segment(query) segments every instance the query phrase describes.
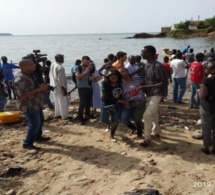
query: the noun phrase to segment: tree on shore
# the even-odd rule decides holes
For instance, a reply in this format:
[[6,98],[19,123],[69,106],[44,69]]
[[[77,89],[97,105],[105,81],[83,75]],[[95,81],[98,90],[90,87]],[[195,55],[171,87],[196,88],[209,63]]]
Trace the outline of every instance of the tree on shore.
[[189,29],[190,21],[184,21],[186,22],[181,22],[175,25],[176,29],[181,30],[188,30]]
[[[215,29],[215,15],[214,17],[206,19],[203,21],[199,21],[199,23],[197,25],[197,29],[206,29],[210,28],[211,29]],[[191,21],[184,21],[186,22],[181,22],[175,25],[176,29],[179,30],[189,30],[189,28]]]
[[209,28],[215,28],[215,15],[214,17],[206,19],[204,22],[204,25]]

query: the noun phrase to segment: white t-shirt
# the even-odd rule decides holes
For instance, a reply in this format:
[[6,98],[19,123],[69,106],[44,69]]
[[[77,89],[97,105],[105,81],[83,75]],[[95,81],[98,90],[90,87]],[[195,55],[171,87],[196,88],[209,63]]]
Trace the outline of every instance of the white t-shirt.
[[173,72],[172,76],[174,77],[172,78],[183,78],[187,76],[186,73],[187,71],[185,67],[187,66],[186,62],[184,62],[184,60],[179,59],[175,59],[171,61],[170,66],[172,68]]
[[132,65],[129,63],[125,65],[125,68],[128,70],[129,74],[133,74],[138,68],[137,66],[133,65]]

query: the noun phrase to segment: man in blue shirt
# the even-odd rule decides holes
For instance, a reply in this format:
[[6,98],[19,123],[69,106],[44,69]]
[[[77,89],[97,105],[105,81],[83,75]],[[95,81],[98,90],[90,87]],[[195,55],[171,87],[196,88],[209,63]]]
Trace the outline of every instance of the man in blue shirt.
[[13,71],[11,70],[18,68],[19,68],[19,67],[11,63],[7,63],[7,58],[6,56],[2,56],[1,58],[2,62],[1,71],[3,75],[4,79],[5,84],[6,82],[8,93],[9,99],[12,99],[11,94],[11,90],[13,91],[14,99],[16,99],[16,95],[15,95],[13,87],[12,82],[14,78]]
[[183,55],[187,53],[189,51],[190,45],[188,45],[182,52]]

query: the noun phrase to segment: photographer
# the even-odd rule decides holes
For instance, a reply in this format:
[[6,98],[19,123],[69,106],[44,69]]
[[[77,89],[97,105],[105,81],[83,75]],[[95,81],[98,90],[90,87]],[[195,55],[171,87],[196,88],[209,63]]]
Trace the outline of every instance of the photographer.
[[57,54],[55,57],[55,62],[51,65],[49,74],[50,80],[50,85],[54,87],[55,87],[54,93],[55,111],[55,118],[61,117],[64,121],[65,120],[69,118],[68,109],[68,100],[67,85],[67,81],[64,68],[62,65],[64,62],[64,56],[60,54]]
[[23,112],[26,116],[28,120],[28,130],[26,138],[24,142],[23,143],[23,148],[28,149],[32,149],[37,150],[40,149],[32,144],[36,141],[46,141],[50,139],[50,138],[42,136],[42,128],[44,120],[43,112],[42,110],[45,103],[44,98],[41,92],[43,92],[48,91],[49,87],[48,85],[39,85],[37,81],[34,77],[32,73],[33,73],[35,69],[35,65],[32,61],[32,60],[27,59],[20,61],[19,65],[21,69],[21,73],[20,71],[15,77],[13,82],[15,91],[17,96],[17,101],[18,109]]
[[[40,54],[40,50],[33,50],[33,54],[29,54],[21,59],[29,59],[33,61],[35,65],[35,71],[33,73],[37,81],[40,85],[45,83],[48,84],[49,84],[49,76],[48,78],[51,62],[44,56],[47,56],[47,54]],[[54,107],[50,100],[49,95],[51,93],[47,92],[43,92],[43,95],[47,104],[49,108],[49,109],[53,109]],[[43,72],[45,76],[45,80],[44,82],[43,76]],[[42,62],[43,65],[41,66],[40,62]],[[48,67],[46,67],[46,63],[47,65]],[[54,89],[49,89],[52,90]],[[49,66],[48,65],[49,63]]]
[[[88,56],[84,56],[82,57],[82,61],[80,67],[81,68],[77,67],[75,69],[75,74],[77,81],[78,92],[80,100],[79,108],[78,112],[78,116],[80,123],[80,125],[84,125],[86,121],[90,118],[90,110],[92,99],[93,92],[92,85],[93,76],[91,76],[92,74],[93,69],[92,65],[90,68],[90,59]],[[85,118],[83,117],[83,113],[85,109]]]

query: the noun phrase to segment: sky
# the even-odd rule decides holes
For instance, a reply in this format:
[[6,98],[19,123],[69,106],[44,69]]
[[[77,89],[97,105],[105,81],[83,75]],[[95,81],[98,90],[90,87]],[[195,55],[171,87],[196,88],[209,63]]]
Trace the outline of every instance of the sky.
[[151,32],[160,32],[161,26],[171,26],[172,24],[191,19],[197,20],[199,15],[201,20],[215,16],[215,11],[214,6],[215,0],[182,0],[178,1],[170,0],[1,0],[0,13],[0,33],[10,33],[14,35],[67,34],[78,34],[101,33],[128,33]]

